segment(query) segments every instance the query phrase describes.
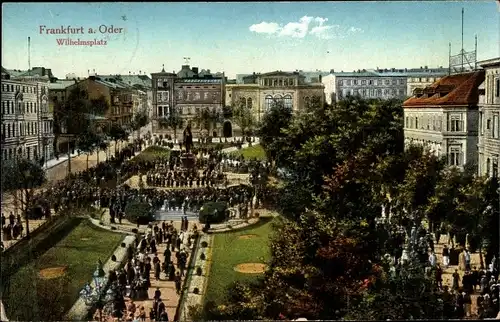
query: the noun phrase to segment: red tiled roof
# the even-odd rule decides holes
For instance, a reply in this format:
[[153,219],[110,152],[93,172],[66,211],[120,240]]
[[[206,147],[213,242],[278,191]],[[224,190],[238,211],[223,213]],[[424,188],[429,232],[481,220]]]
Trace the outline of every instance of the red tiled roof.
[[[481,70],[473,72],[453,75],[444,77],[426,88],[429,90],[423,92],[432,92],[437,93],[428,97],[425,95],[421,97],[412,97],[408,99],[403,103],[403,107],[437,106],[444,105],[466,105],[477,104],[479,97],[478,88],[483,82],[485,78],[485,70]],[[439,92],[442,89],[452,89],[449,93],[440,97]]]

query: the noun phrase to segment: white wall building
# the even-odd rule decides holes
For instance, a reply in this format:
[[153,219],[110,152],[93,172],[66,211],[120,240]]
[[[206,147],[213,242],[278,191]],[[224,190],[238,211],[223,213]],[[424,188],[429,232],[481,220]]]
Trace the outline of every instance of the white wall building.
[[485,71],[485,79],[480,90],[479,115],[479,131],[478,150],[479,154],[478,171],[478,175],[498,176],[500,151],[500,126],[499,122],[500,114],[500,57],[479,62],[479,64]]
[[48,91],[49,77],[36,75],[32,76],[28,75],[11,77],[11,74],[6,70],[2,68],[1,98],[2,110],[2,127],[1,131],[2,143],[2,160],[7,160],[12,159],[18,156],[33,160],[43,158],[47,161],[53,157],[53,114],[49,107]]
[[478,106],[479,96],[479,87],[484,80],[485,71],[478,71],[444,77],[427,88],[415,91],[415,95],[404,102],[404,126],[405,144],[420,144],[428,147],[438,156],[447,155],[448,166],[456,166],[462,169],[465,164],[477,165],[478,157],[477,149],[479,116]]
[[392,70],[359,70],[356,72],[348,72],[332,73],[326,76],[322,77],[322,82],[324,86],[325,101],[330,105],[348,96],[360,96],[366,99],[371,98],[378,98],[382,99],[399,98],[403,99],[407,97],[407,77],[404,70],[390,69]]

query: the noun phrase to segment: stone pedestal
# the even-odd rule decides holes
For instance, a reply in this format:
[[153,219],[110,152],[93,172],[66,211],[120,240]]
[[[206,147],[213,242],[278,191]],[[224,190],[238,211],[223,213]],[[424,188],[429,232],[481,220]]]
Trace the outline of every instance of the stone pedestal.
[[181,159],[183,167],[187,169],[193,169],[195,166],[196,162],[196,158],[194,154],[190,153],[184,153],[181,155]]

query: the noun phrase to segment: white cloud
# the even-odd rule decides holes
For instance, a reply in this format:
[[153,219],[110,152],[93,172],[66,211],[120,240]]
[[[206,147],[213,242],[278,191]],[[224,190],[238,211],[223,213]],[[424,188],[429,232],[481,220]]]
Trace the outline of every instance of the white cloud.
[[350,27],[349,32],[354,33],[361,33],[364,31],[360,28],[352,27]]
[[283,25],[276,22],[263,22],[249,26],[249,30],[256,33],[280,36],[283,37],[304,38],[308,35],[314,36],[320,39],[325,39],[344,38],[349,33],[357,33],[362,32],[362,29],[354,27],[347,28],[343,28],[339,25],[331,24],[327,24],[329,18],[320,17],[304,16],[297,22],[289,22]]
[[258,33],[270,34],[274,34],[280,30],[280,25],[274,22],[267,23],[269,22],[260,22],[262,23],[251,25],[249,28],[250,31]]

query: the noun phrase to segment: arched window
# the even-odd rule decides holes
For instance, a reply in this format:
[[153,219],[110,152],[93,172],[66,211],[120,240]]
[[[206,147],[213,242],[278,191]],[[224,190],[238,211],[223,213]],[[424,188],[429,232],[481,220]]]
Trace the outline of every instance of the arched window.
[[292,95],[286,95],[284,98],[284,106],[289,109],[291,110],[293,107],[293,100],[291,96]]
[[266,111],[270,109],[271,108],[274,101],[274,99],[271,95],[267,95],[265,98],[265,107]]
[[252,109],[253,105],[252,107],[253,101],[252,103],[252,98],[248,98],[247,101],[247,107],[248,109]]

